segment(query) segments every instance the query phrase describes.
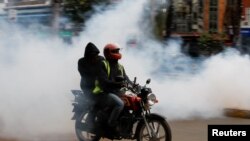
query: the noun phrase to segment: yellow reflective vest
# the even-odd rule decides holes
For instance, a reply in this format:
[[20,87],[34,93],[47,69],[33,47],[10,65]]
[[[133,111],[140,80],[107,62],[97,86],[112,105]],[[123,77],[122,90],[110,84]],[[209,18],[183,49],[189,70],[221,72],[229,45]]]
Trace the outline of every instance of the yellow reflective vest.
[[[102,87],[101,89],[100,84],[98,80],[95,80],[95,87],[92,92],[94,95],[99,94],[103,92]],[[108,61],[107,60],[103,60],[103,62],[107,71],[108,77],[109,79],[110,75],[110,65]],[[118,63],[120,71],[121,71],[123,77],[124,74],[123,71],[123,66],[122,65]]]

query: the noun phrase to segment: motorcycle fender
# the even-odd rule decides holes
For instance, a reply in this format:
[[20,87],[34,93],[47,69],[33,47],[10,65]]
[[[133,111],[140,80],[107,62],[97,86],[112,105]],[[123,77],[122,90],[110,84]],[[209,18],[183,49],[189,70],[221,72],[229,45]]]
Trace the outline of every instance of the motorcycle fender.
[[[146,116],[147,119],[153,119],[166,120],[166,117],[163,116],[159,114],[155,113],[152,113]],[[144,123],[144,121],[142,118],[137,125],[135,135],[134,137],[137,137],[139,133],[140,128],[141,128]]]
[[166,120],[166,117],[163,116],[159,114],[156,113],[152,113],[148,115],[147,118],[150,119],[157,119]]

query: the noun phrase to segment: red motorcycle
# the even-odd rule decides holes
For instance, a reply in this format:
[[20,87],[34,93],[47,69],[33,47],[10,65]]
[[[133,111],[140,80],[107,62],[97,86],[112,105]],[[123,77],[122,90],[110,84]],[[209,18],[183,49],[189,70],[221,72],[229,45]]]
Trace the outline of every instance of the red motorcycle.
[[[132,85],[127,84],[123,89],[124,95],[121,97],[125,104],[125,106],[118,120],[118,124],[120,131],[118,134],[113,132],[112,131],[107,124],[108,119],[111,109],[107,108],[96,108],[96,105],[90,100],[86,98],[81,90],[71,90],[75,97],[75,99],[72,105],[75,107],[73,109],[74,115],[71,120],[75,120],[75,127],[76,135],[79,141],[98,141],[102,138],[115,139],[117,140],[128,139],[140,141],[171,141],[172,137],[170,127],[166,120],[166,118],[160,115],[155,113],[151,113],[150,110],[154,104],[159,103],[154,93],[153,95],[151,88],[146,85],[150,83],[150,79],[147,80],[145,85],[143,86],[136,84],[136,77]],[[94,112],[95,114],[94,121],[94,125],[89,125],[90,113]],[[93,109],[100,109],[96,110]]]

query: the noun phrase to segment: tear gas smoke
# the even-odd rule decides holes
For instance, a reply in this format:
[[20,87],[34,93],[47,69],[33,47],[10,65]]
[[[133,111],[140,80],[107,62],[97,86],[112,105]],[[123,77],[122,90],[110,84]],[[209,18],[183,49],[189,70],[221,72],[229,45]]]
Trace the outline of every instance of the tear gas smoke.
[[[66,45],[59,38],[42,36],[33,30],[26,29],[2,23],[0,26],[0,87],[0,135],[6,136],[23,137],[20,135],[38,135],[50,133],[74,133],[74,123],[70,119],[72,115],[71,110],[72,110],[71,101],[74,97],[70,92],[71,89],[80,89],[79,84],[80,76],[77,70],[77,61],[83,54],[85,45],[90,41],[96,44],[101,51],[106,42],[115,42],[120,44],[122,48],[123,59],[121,61],[131,79],[136,76],[140,84],[143,85],[148,77],[152,79],[150,86],[159,98],[159,102],[154,109],[170,119],[179,119],[197,117],[201,117],[205,118],[222,116],[222,108],[235,107],[249,109],[250,91],[250,87],[248,87],[250,75],[250,61],[248,56],[241,56],[235,52],[228,52],[209,58],[202,62],[198,62],[182,54],[180,50],[180,43],[175,41],[170,41],[166,44],[160,43],[152,38],[148,34],[151,29],[149,25],[149,18],[145,18],[145,9],[147,12],[147,0],[123,0],[122,2],[94,15],[86,24],[86,28],[78,38],[74,38],[72,46]],[[131,46],[130,41],[137,41],[137,47]]]
[[70,99],[69,90],[74,87],[78,86],[78,75],[73,73],[76,69],[74,57],[64,44],[57,39],[42,39],[31,33],[20,30],[16,27],[10,27],[5,25],[1,25],[1,31],[5,34],[1,34],[0,49],[0,87],[1,91],[0,98],[0,109],[1,113],[0,120],[2,120],[3,125],[1,125],[1,134],[13,136],[22,136],[44,133],[69,131],[73,129],[70,121],[65,120],[70,117],[71,108],[69,107],[70,103]]

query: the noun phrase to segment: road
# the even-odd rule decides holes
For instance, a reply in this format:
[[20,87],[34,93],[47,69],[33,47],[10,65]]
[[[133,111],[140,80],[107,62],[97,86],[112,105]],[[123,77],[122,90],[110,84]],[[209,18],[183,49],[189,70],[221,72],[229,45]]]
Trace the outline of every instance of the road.
[[245,124],[250,124],[250,119],[236,118],[231,118],[227,117],[225,118],[219,118],[203,120],[199,119],[188,120],[176,121],[172,121],[171,120],[170,125],[172,129],[172,141],[207,141],[207,126],[210,124],[242,124],[247,125]]
[[[169,121],[170,126],[172,130],[172,141],[207,141],[207,126],[210,124],[242,124],[247,125],[245,124],[250,124],[250,119],[238,118],[224,117],[226,118],[203,119],[181,120],[171,121]],[[40,137],[38,137],[34,139],[30,141],[77,141],[75,135],[73,134],[66,134],[62,135],[48,135]],[[0,137],[0,141],[21,141],[19,140],[1,140],[1,138]]]

